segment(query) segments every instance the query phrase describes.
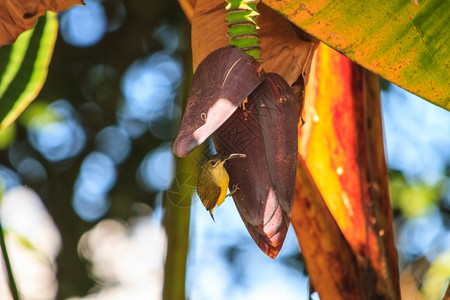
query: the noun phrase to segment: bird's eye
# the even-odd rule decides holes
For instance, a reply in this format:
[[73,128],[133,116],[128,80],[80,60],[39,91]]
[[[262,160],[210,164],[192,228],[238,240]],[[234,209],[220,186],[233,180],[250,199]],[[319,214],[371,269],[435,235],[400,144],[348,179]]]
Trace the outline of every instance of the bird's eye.
[[210,161],[210,164],[214,166],[215,165],[215,161]]

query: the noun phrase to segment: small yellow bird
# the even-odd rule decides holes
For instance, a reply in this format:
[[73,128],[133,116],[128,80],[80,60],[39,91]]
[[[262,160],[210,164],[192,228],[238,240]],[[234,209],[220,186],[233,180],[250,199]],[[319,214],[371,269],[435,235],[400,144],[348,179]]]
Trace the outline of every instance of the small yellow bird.
[[234,153],[227,156],[215,155],[205,162],[199,174],[197,184],[197,192],[204,206],[210,213],[213,220],[214,220],[213,213],[214,208],[220,206],[224,201],[226,197],[234,194],[239,189],[238,184],[234,185],[232,191],[227,195],[226,193],[229,183],[229,176],[224,166],[224,164],[227,160],[235,158],[246,158],[245,154]]

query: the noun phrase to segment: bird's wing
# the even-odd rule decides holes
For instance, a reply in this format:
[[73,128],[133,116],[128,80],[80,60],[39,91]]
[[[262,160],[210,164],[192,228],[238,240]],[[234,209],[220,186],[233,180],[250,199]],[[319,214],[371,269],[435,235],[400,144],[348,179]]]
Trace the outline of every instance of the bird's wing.
[[204,205],[208,211],[214,208],[216,205],[218,201],[221,191],[220,187],[216,185],[212,185],[208,187],[209,191],[203,201],[203,198],[202,201]]
[[202,169],[199,177],[199,181],[197,185],[197,192],[203,204],[208,211],[214,208],[218,201],[221,191],[220,187],[214,184],[212,180],[210,181],[206,179],[210,178],[213,174],[205,173],[208,170]]

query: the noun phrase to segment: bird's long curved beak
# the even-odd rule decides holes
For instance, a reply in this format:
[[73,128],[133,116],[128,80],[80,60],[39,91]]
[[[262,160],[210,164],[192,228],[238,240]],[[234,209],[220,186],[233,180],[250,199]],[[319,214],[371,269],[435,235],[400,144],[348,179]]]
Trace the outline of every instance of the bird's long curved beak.
[[246,158],[246,155],[244,154],[238,153],[234,153],[227,156],[225,156],[220,160],[224,162],[230,159],[237,158]]

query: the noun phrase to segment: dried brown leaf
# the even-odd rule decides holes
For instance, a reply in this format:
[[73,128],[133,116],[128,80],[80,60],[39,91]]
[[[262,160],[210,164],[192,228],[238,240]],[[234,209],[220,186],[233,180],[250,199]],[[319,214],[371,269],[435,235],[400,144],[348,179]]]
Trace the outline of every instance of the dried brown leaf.
[[32,28],[34,25],[37,18],[45,14],[47,10],[58,12],[65,10],[75,5],[80,5],[84,4],[82,0],[8,0],[0,1],[0,47],[4,45],[13,43],[22,32]]
[[[261,56],[263,60],[262,66],[266,72],[273,72],[278,74],[284,78],[290,86],[294,84],[300,76],[307,78],[309,73],[309,66],[314,49],[317,45],[315,42],[305,41],[299,38],[295,28],[291,23],[275,11],[263,4],[259,4],[258,8],[260,15],[258,22],[260,29],[259,35],[261,43]],[[225,10],[226,2],[223,0],[197,0],[194,9],[194,16],[192,20],[192,38],[193,66],[194,70],[205,57],[215,50],[228,45],[227,26],[225,20],[226,14]]]

